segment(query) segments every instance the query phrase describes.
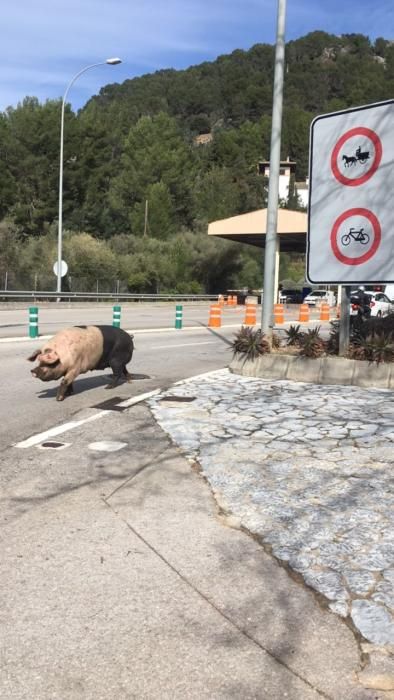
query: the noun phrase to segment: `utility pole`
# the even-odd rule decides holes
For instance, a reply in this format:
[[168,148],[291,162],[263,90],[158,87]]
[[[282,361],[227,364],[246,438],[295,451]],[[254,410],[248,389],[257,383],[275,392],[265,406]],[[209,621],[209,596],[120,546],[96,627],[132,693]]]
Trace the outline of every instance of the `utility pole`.
[[273,319],[273,308],[275,301],[275,268],[277,249],[277,229],[278,207],[280,163],[282,115],[284,71],[285,53],[285,32],[286,0],[278,0],[277,34],[276,41],[272,120],[268,200],[266,241],[265,252],[262,315],[262,330],[267,336],[272,337]]
[[145,203],[145,214],[144,227],[144,231],[143,235],[145,238],[147,234],[148,222],[148,200],[146,200]]

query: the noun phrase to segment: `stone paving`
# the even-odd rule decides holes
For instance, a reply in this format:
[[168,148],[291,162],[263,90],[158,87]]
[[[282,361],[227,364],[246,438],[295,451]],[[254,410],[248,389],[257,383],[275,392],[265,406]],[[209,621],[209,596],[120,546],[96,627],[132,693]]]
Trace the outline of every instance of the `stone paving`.
[[[232,515],[240,525],[257,535],[276,557],[302,576],[307,585],[325,597],[331,610],[343,617],[349,616],[364,638],[374,645],[383,645],[389,651],[394,651],[394,485],[393,472],[394,422],[394,397],[392,391],[333,385],[329,386],[241,377],[222,370],[178,384],[148,401],[156,420],[191,459],[198,461],[223,509]],[[196,397],[192,402],[167,401],[171,396]]]

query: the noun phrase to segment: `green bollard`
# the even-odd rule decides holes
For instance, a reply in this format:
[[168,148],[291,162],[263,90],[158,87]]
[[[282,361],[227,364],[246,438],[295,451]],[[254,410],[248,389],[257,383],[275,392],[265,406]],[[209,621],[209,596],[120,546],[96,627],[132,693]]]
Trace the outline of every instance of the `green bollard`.
[[113,324],[112,322],[113,327],[117,327],[118,328],[120,327],[121,311],[121,305],[117,305],[113,307]]
[[182,305],[176,305],[175,327],[175,329],[182,329],[182,323],[183,309]]
[[32,338],[37,338],[39,334],[38,329],[38,307],[29,307],[29,337]]

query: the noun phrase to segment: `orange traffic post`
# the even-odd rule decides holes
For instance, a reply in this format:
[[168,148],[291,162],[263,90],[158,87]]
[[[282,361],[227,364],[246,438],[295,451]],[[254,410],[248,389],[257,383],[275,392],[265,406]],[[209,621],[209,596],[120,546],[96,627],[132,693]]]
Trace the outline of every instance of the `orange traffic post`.
[[285,323],[284,322],[284,305],[282,304],[274,304],[274,324],[276,325]]
[[256,323],[256,304],[246,304],[245,315],[244,325],[255,325]]
[[307,304],[302,304],[300,305],[299,314],[299,322],[309,322],[310,318],[309,307]]
[[329,321],[330,319],[330,307],[328,303],[322,302],[320,309],[320,321]]
[[233,295],[232,300],[232,306],[236,307],[237,305],[237,296],[235,295]]
[[224,304],[224,298],[222,294],[219,294],[218,297],[218,304],[221,306],[225,305]]
[[210,307],[210,313],[208,323],[208,327],[221,327],[221,308],[219,304],[212,304]]

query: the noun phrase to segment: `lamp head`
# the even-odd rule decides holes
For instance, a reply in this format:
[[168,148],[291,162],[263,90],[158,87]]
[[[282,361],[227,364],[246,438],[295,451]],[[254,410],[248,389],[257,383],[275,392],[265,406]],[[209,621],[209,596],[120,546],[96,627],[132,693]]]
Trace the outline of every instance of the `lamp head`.
[[106,63],[110,65],[116,65],[122,63],[122,61],[120,58],[116,57],[112,58],[110,58],[106,59]]

